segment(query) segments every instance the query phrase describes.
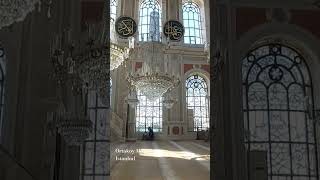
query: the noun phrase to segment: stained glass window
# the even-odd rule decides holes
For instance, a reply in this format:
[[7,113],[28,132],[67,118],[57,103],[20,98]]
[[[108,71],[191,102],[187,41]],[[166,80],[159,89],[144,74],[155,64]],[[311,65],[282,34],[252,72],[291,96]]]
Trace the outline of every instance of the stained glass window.
[[184,39],[184,43],[189,44],[203,44],[202,29],[201,13],[199,5],[192,1],[185,1],[182,6],[183,12],[183,22],[185,29]]
[[[303,56],[294,49],[285,45],[276,43],[258,47],[249,52],[242,62],[243,103],[245,134],[245,144],[248,151],[263,151],[267,153],[268,176],[269,180],[287,179],[294,180],[319,180],[317,156],[316,136],[314,122],[308,114],[308,110],[305,105],[305,98],[309,97],[313,103],[312,84],[309,71]],[[250,155],[247,160],[250,162]],[[248,171],[248,175],[253,172]]]
[[161,7],[158,0],[142,0],[141,4],[140,5],[140,9],[139,14],[140,12],[139,19],[139,41],[161,41]]
[[162,102],[163,98],[160,98],[153,102],[148,100],[147,98],[138,91],[138,97],[139,103],[136,110],[136,131],[141,132],[146,132],[148,128],[149,127],[153,128],[154,133],[155,132],[161,132],[162,130]]
[[209,108],[208,106],[209,102],[208,91],[208,87],[206,82],[204,78],[199,75],[195,74],[196,75],[191,75],[186,81],[186,95],[187,109],[189,109],[193,111],[193,126],[188,128],[192,131],[196,131],[207,130],[209,127]]
[[4,108],[4,89],[5,73],[5,53],[4,48],[3,48],[0,43],[0,138],[1,136],[1,131],[3,127],[2,128],[3,123],[3,119],[4,113],[3,114]]
[[111,22],[115,22],[117,14],[117,0],[110,0],[110,16]]

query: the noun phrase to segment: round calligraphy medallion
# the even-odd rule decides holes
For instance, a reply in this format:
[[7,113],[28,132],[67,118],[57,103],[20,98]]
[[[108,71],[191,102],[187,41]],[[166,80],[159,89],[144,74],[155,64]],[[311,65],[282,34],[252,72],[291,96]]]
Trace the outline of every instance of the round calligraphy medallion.
[[184,27],[179,21],[171,20],[167,22],[166,22],[164,26],[163,31],[165,35],[165,36],[170,38],[170,40],[175,41],[179,41],[183,38],[184,34]]
[[118,18],[115,24],[115,29],[117,33],[120,37],[127,38],[132,36],[136,33],[137,29],[137,25],[135,21],[131,17],[123,16]]

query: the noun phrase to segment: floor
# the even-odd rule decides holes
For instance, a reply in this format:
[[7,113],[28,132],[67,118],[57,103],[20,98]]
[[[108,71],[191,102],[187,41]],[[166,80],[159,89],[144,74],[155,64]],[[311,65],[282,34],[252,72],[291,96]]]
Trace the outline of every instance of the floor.
[[209,180],[210,174],[210,166],[209,162],[210,158],[210,153],[209,144],[202,141],[136,141],[138,142],[126,143],[112,149],[112,159],[114,163],[111,170],[111,180]]

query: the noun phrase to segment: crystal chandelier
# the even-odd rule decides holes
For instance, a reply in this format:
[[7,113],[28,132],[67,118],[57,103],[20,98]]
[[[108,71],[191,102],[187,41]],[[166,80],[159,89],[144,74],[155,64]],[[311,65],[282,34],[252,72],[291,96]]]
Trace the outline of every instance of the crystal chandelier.
[[164,106],[168,109],[170,109],[174,106],[173,105],[178,101],[172,97],[170,93],[166,93],[163,101],[162,102]]
[[88,118],[84,116],[77,116],[73,114],[69,113],[63,113],[58,122],[56,122],[56,126],[58,130],[58,132],[65,140],[68,145],[72,146],[76,146],[80,145],[88,138],[90,133],[92,130],[92,123],[89,118]]
[[163,96],[167,92],[179,84],[180,80],[179,74],[175,74],[175,67],[173,63],[169,61],[168,54],[165,54],[165,47],[162,43],[154,42],[147,42],[142,44],[137,48],[133,51],[139,56],[140,59],[144,60],[143,64],[141,69],[134,73],[129,74],[128,79],[131,84],[151,101],[154,101]]
[[134,47],[133,45],[134,41],[134,38],[130,37],[132,38],[129,38],[129,47],[124,47],[116,43],[111,42],[110,45],[110,69],[111,71],[118,68],[126,59],[128,59],[130,52]]
[[14,23],[17,22],[23,21],[28,14],[28,13],[33,11],[35,8],[35,7],[37,3],[40,7],[40,0],[0,0],[0,29],[1,29]]
[[91,39],[84,48],[84,50],[80,50],[78,54],[76,54],[73,58],[72,63],[76,63],[76,70],[80,77],[84,82],[89,89],[96,89],[96,90],[100,88],[106,84],[106,81],[109,81],[109,61],[108,63],[109,56],[108,47],[105,45],[100,43],[95,40]]
[[111,42],[110,47],[110,70],[113,70],[117,68],[123,63],[125,59],[125,55],[124,54],[126,50],[125,49],[118,46],[119,45],[113,44]]
[[119,67],[128,57],[130,50],[133,49],[134,42],[134,38],[132,37],[128,38],[129,46],[129,48],[121,46],[118,42],[117,40],[116,33],[114,27],[114,22],[111,18],[110,25],[110,70],[113,70]]
[[82,80],[82,85],[78,83],[79,87],[78,88],[84,87],[88,89],[99,90],[101,93],[103,88],[105,92],[108,88],[107,84],[106,84],[109,80],[110,75],[109,64],[109,56],[110,58],[109,50],[103,38],[101,38],[101,28],[94,26],[90,26],[88,33],[88,39],[83,42],[79,42],[78,44],[73,43],[71,39],[71,30],[67,30],[61,35],[57,35],[52,42],[51,47],[51,60],[53,67],[53,75],[59,84],[63,84],[72,77],[78,77]]
[[67,112],[63,102],[60,100],[59,106],[58,106],[56,118],[53,118],[52,125],[50,125],[56,129],[57,129],[57,133],[61,135],[68,145],[72,146],[76,146],[80,145],[88,138],[90,133],[92,130],[92,123],[89,118],[86,117],[82,111],[82,113],[76,112],[78,113],[72,112]]

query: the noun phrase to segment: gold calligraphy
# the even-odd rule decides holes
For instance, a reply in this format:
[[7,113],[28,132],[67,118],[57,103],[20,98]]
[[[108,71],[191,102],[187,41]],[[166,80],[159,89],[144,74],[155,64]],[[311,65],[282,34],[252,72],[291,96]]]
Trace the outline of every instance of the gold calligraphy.
[[165,25],[164,32],[165,34],[171,38],[169,39],[176,40],[180,40],[183,35],[183,26],[181,24],[174,21],[170,21]]
[[118,23],[117,24],[117,29],[116,29],[118,33],[122,36],[127,36],[127,37],[132,35],[136,32],[135,31],[136,26],[134,20],[130,18],[125,18],[127,19],[119,19]]

